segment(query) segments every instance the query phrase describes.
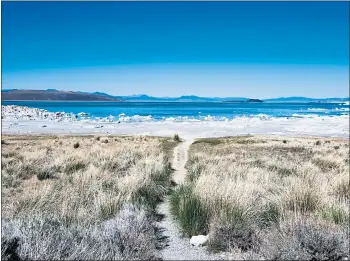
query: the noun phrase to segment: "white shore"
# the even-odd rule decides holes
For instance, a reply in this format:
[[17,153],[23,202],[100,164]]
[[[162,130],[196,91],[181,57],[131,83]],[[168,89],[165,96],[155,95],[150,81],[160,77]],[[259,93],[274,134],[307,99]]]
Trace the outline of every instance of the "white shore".
[[56,113],[48,113],[42,110],[16,106],[11,108],[8,106],[2,106],[2,134],[73,134],[77,135],[98,134],[109,135],[107,134],[137,135],[171,136],[176,133],[185,138],[193,138],[216,137],[253,134],[270,134],[274,135],[303,136],[349,137],[349,115],[336,116],[332,117],[328,116],[320,117],[316,116],[300,118],[248,117],[241,117],[226,121],[185,121],[181,122],[173,121],[153,121],[131,122],[106,121],[105,119],[97,120],[77,120],[71,116],[56,116]]

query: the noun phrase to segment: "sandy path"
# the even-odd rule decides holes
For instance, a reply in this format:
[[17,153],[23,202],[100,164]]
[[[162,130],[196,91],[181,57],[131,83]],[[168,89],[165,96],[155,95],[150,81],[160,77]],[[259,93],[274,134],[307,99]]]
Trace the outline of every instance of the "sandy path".
[[183,183],[185,179],[186,173],[185,165],[188,159],[188,151],[190,146],[194,141],[194,139],[187,139],[174,149],[174,153],[172,165],[175,170],[174,174],[173,175],[173,180],[178,184]]
[[[172,217],[170,212],[170,208],[168,200],[165,200],[165,202],[159,205],[158,209],[160,214],[164,215],[164,219],[160,222],[159,221],[159,226],[164,229],[163,234],[166,238],[166,242],[167,246],[161,251],[162,257],[165,260],[218,260],[219,257],[208,253],[205,247],[197,247],[191,246],[188,238],[183,238],[180,233],[177,227],[175,222]],[[173,165],[172,165],[175,170],[173,177],[173,179],[178,185],[184,182],[186,174],[185,164],[186,164],[188,157],[188,150],[194,139],[187,139],[174,149]]]

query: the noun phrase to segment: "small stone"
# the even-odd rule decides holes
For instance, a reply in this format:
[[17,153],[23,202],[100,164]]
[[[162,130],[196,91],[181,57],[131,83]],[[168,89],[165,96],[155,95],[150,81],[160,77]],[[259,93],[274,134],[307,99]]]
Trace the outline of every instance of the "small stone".
[[205,245],[208,240],[208,236],[200,235],[196,236],[192,236],[190,240],[190,244],[194,246],[201,246]]

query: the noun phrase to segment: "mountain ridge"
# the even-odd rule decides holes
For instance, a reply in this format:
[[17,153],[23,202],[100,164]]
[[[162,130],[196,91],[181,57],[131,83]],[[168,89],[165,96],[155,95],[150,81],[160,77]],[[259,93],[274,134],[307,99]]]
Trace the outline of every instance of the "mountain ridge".
[[123,99],[111,96],[106,96],[87,93],[83,92],[63,91],[59,91],[54,89],[40,90],[23,90],[15,89],[9,90],[4,89],[6,90],[2,90],[2,97],[1,97],[3,101],[20,100],[26,100],[49,101],[106,101],[123,102]]
[[[177,97],[156,97],[143,94],[136,94],[124,96],[116,96],[103,92],[85,92],[79,91],[75,92],[71,91],[62,91],[54,89],[40,90],[31,90],[9,89],[2,89],[2,100],[59,100],[104,101],[118,101],[141,102],[218,102],[230,102],[234,101],[241,102],[251,102],[251,100],[259,100],[254,98],[240,97],[204,97],[193,95],[185,95]],[[337,102],[348,102],[350,97],[312,98],[301,96],[291,96],[289,97],[284,97],[263,99],[259,99],[260,100],[266,102]]]

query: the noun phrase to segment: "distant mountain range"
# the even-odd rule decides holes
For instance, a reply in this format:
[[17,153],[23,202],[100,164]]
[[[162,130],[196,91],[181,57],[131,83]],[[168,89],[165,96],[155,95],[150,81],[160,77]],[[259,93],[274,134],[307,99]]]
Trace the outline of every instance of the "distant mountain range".
[[83,92],[59,91],[54,89],[40,90],[22,90],[6,89],[2,91],[2,100],[45,100],[88,101],[112,101],[147,102],[348,102],[350,98],[320,98],[294,97],[286,97],[267,99],[262,100],[243,97],[202,97],[193,95],[176,97],[155,97],[144,94],[140,94],[127,96],[115,96],[100,92],[91,92],[93,93]]
[[110,101],[119,102],[124,101],[123,99],[111,96],[105,96],[88,93],[79,92],[63,91],[58,91],[54,89],[49,89],[45,90],[2,90],[2,101],[11,100],[31,100],[46,101],[50,100],[55,101]]

